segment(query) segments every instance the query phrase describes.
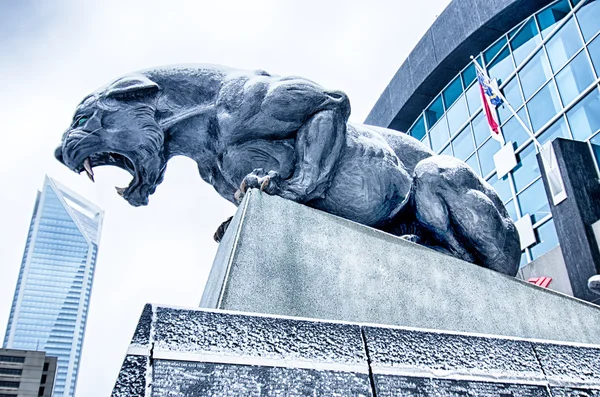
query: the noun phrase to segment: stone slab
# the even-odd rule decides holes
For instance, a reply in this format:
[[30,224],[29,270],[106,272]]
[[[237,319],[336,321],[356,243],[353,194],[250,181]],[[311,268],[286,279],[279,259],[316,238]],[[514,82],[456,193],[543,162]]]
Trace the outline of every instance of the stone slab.
[[506,276],[411,243],[392,235],[286,200],[252,190],[246,195],[220,246],[201,301],[201,307],[319,319],[338,320],[539,339],[588,343],[600,343],[600,307],[595,305]]
[[[433,331],[402,327],[377,326],[345,322],[323,321],[202,309],[147,305],[143,312],[114,387],[112,397],[255,396],[425,396],[434,395],[443,397],[480,396],[548,397],[553,396],[597,396],[600,389],[600,346],[487,336],[464,333]],[[145,336],[140,339],[140,330],[144,330]]]

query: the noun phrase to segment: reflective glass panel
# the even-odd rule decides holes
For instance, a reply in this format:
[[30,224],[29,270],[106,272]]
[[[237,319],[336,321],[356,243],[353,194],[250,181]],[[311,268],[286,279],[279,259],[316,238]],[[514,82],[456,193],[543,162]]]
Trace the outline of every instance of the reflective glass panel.
[[431,148],[431,145],[429,141],[429,136],[427,135],[421,139],[421,141],[427,148]]
[[[518,109],[523,103],[523,100],[518,81],[517,77],[513,77],[504,87],[502,91],[507,101],[514,109]],[[500,123],[502,123],[512,116],[512,114],[509,110],[505,103],[497,107],[498,115]]]
[[506,202],[512,199],[512,195],[508,178],[508,176],[498,179],[496,175],[494,175],[487,181],[494,189],[503,202]]
[[425,127],[423,116],[421,116],[409,131],[409,134],[419,140],[420,140],[424,137],[426,132]]
[[533,259],[535,259],[541,256],[553,248],[559,245],[557,236],[553,220],[551,219],[542,225],[535,231],[538,243],[530,248]]
[[540,178],[517,196],[518,201],[522,214],[530,214],[532,218],[532,222],[534,223],[539,221],[551,213],[542,179]]
[[543,51],[539,51],[518,73],[525,98],[529,99],[552,75],[546,56]]
[[451,145],[449,145],[445,148],[438,154],[443,155],[453,156],[452,152]]
[[[525,130],[519,121],[513,116],[509,121],[504,124],[501,129],[506,142],[511,141],[515,143],[515,147],[517,148],[524,144],[527,139],[529,138],[529,134]],[[529,122],[525,108],[523,107],[516,113],[526,125],[531,129],[531,126]]]
[[518,192],[524,188],[536,178],[540,176],[540,172],[536,156],[536,151],[533,143],[531,143],[521,151],[517,156],[518,162],[517,166],[513,170],[513,178],[516,190]]
[[491,138],[485,143],[484,143],[478,151],[481,168],[482,173],[483,177],[487,175],[495,169],[495,164],[493,158],[493,156],[501,147],[499,142],[492,138]]
[[436,152],[448,141],[449,137],[448,129],[446,121],[446,117],[444,115],[439,121],[429,132],[430,139],[431,141],[432,149]]
[[514,200],[511,200],[506,203],[505,202],[505,207],[511,219],[514,221],[518,220],[517,212],[515,207]]
[[538,138],[538,142],[543,145],[544,143],[552,141],[556,138],[560,137],[565,138],[569,138],[568,128],[565,121],[564,117],[559,118],[554,124],[541,134]]
[[465,94],[469,110],[471,115],[474,115],[478,110],[482,108],[482,101],[480,89],[479,84],[475,83],[469,87]]
[[600,76],[600,37],[597,37],[590,45],[589,43],[588,48],[592,62],[596,71],[596,75]]
[[447,116],[449,129],[451,135],[455,133],[468,119],[468,114],[467,110],[465,97],[461,96],[447,112]]
[[519,65],[533,50],[541,41],[538,29],[534,18],[531,18],[511,40],[511,46],[516,64]]
[[567,0],[564,0],[548,8],[537,14],[538,23],[542,32],[542,37],[547,37],[553,30],[554,25],[565,17],[570,11],[570,6]]
[[534,131],[537,131],[562,109],[556,90],[554,82],[551,81],[531,99],[527,105],[528,110],[531,120],[532,126]]
[[462,76],[464,87],[469,87],[469,86],[476,78],[476,70],[474,64],[471,62],[467,68],[462,72]]
[[443,92],[442,95],[444,99],[445,106],[448,110],[456,100],[463,92],[462,85],[460,78],[457,76],[448,86]]
[[477,175],[481,176],[481,171],[478,162],[477,157],[477,153],[474,153],[470,158],[465,161],[467,165],[469,165]]
[[579,140],[586,140],[600,128],[600,91],[595,89],[584,98],[569,111],[567,112],[567,116],[574,139]]
[[480,112],[472,121],[472,126],[475,138],[476,145],[479,146],[491,135],[488,123],[484,112]]
[[464,161],[475,149],[473,138],[471,131],[471,127],[467,126],[453,139],[452,144],[454,152],[454,156]]
[[556,76],[556,80],[563,103],[568,104],[578,96],[582,92],[594,81],[594,77],[586,52],[582,51]]
[[600,29],[600,1],[596,0],[592,0],[583,6],[576,14],[580,26],[584,37],[586,41],[590,40]]
[[490,78],[499,80],[499,85],[507,78],[514,69],[514,65],[509,47],[507,45],[500,53],[488,67],[488,70]]
[[444,109],[441,96],[438,96],[430,106],[425,112],[427,123],[428,128],[430,128],[440,119],[444,112]]
[[550,62],[554,71],[558,71],[583,45],[583,43],[574,20],[572,17],[571,20],[561,27],[560,31],[552,37],[546,45]]
[[525,24],[523,23],[521,23],[517,25],[508,33],[509,40],[513,38],[514,36],[520,32],[520,28]]
[[507,41],[505,37],[503,37],[491,46],[483,55],[485,63],[488,64],[503,48]]

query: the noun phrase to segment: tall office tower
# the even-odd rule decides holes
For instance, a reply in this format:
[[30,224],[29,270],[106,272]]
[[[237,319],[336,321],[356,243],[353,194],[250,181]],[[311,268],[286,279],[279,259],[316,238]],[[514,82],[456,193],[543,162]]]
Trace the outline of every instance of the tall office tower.
[[54,392],[54,397],[70,397],[74,395],[80,360],[103,216],[103,211],[96,206],[50,178],[46,177],[42,191],[38,192],[13,300],[4,342],[4,348],[31,350],[44,350],[48,355],[59,357]]

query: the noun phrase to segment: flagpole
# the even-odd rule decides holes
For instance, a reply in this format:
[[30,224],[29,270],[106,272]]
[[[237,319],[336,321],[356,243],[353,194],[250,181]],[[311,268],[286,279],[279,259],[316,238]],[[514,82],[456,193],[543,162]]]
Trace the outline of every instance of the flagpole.
[[[491,88],[497,96],[501,99],[508,109],[532,139],[536,147],[536,152],[539,152],[541,148],[541,144],[538,141],[533,133],[525,123],[506,99],[497,86],[493,84],[489,84]],[[475,59],[473,55],[470,57],[478,71],[487,77],[487,75]]]

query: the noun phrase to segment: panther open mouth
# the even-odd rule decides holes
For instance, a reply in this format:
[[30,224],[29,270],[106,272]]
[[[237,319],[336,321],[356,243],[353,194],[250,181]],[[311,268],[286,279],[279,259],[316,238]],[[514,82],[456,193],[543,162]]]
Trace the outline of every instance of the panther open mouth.
[[137,169],[133,160],[124,154],[113,152],[98,152],[92,154],[85,158],[75,170],[76,172],[80,173],[85,172],[90,179],[94,182],[94,167],[105,166],[114,166],[124,170],[133,176],[133,178],[128,187],[114,187],[119,195],[125,198],[129,197],[134,190],[141,184],[142,178],[141,174]]

